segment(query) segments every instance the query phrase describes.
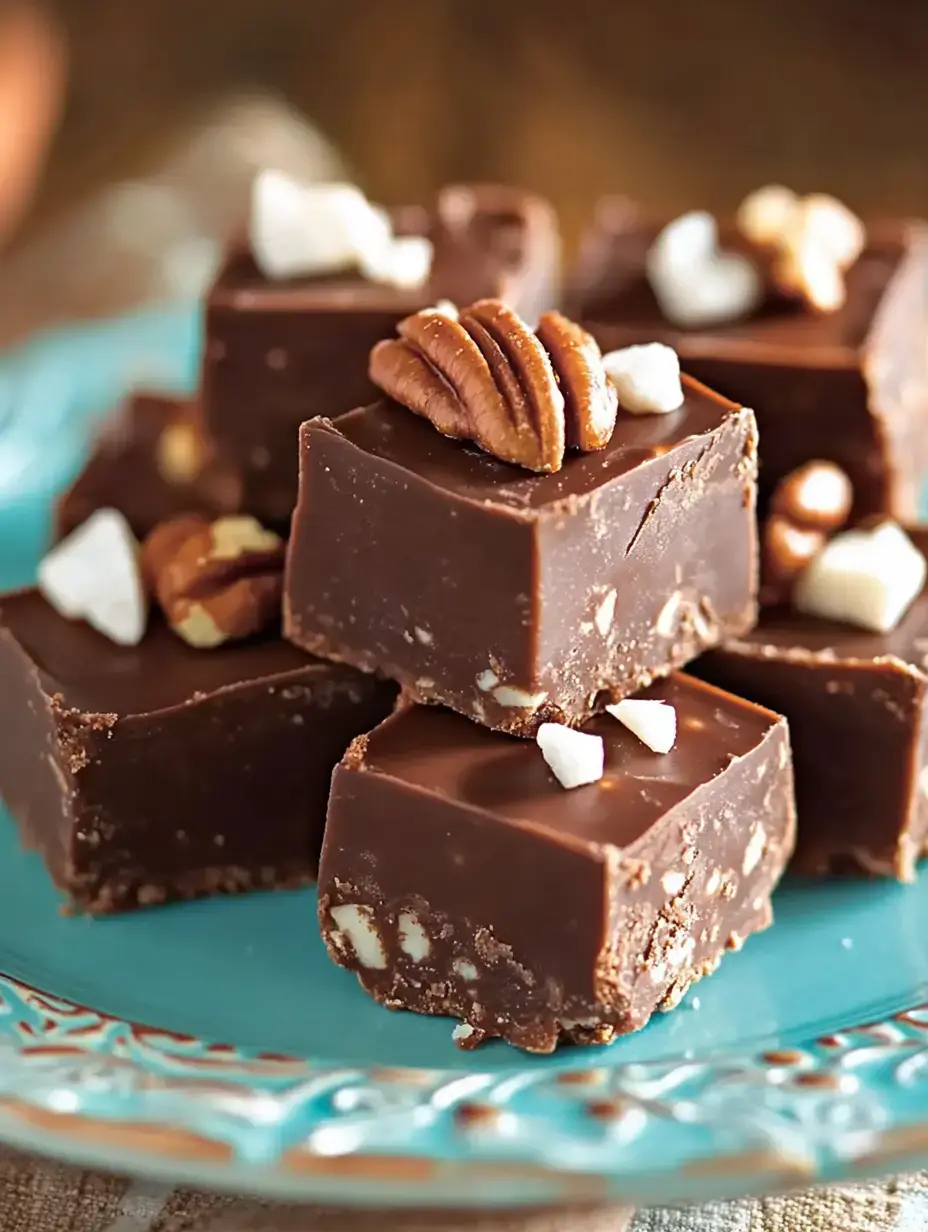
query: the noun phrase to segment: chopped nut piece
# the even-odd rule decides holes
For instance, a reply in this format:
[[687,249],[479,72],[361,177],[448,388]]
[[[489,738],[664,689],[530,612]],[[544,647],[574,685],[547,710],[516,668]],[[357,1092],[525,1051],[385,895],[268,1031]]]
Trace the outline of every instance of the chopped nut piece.
[[248,636],[272,624],[280,616],[283,580],[284,543],[275,533],[265,530],[251,517],[228,517],[212,523],[199,515],[185,515],[155,527],[141,549],[144,571],[171,627],[190,644],[205,649]]
[[856,261],[866,244],[866,231],[863,223],[845,204],[828,194],[811,194],[803,198],[800,206],[802,217],[802,228],[828,250],[841,269],[846,269]]
[[661,342],[631,346],[610,352],[603,359],[603,365],[618,394],[618,399],[622,409],[635,414],[666,413],[679,409],[684,400],[678,356],[672,348]]
[[143,586],[138,557],[138,545],[124,516],[116,510],[105,508],[99,510],[48,553],[38,567],[38,586],[45,598],[62,615],[70,619],[83,619],[100,633],[120,645],[137,645],[144,635],[147,623],[148,601]]
[[802,199],[787,220],[778,243],[779,255],[774,268],[774,278],[781,290],[789,294],[798,295],[819,312],[834,312],[844,304],[846,297],[844,271],[856,260],[863,248],[866,236],[863,224],[848,208],[834,198],[821,194],[813,194]]
[[813,460],[798,468],[781,480],[774,492],[770,503],[773,512],[783,515],[799,526],[831,533],[843,526],[849,516],[853,500],[853,492],[851,482],[843,470],[835,464],[827,461]]
[[802,572],[827,542],[826,534],[818,529],[800,527],[783,515],[773,513],[764,524],[762,532],[762,571],[763,583],[762,600],[766,605],[788,600],[793,585]]
[[536,740],[545,760],[555,776],[565,789],[571,789],[597,781],[602,778],[604,766],[604,744],[601,737],[576,731],[556,723],[544,723],[537,729]]
[[331,916],[339,932],[350,942],[358,962],[363,966],[374,969],[382,970],[387,968],[387,957],[384,945],[374,919],[374,913],[368,905],[343,904],[331,907]]
[[803,299],[813,308],[820,312],[831,313],[841,308],[846,301],[846,287],[841,269],[827,248],[819,243],[811,236],[801,235],[790,246],[782,248],[774,268],[774,278],[777,285],[785,294],[798,296]]
[[627,728],[654,753],[666,754],[672,749],[676,739],[676,709],[664,702],[655,700],[627,699],[606,707],[607,711]]
[[774,604],[787,600],[798,577],[835,531],[844,525],[851,510],[853,493],[850,481],[842,469],[829,462],[815,460],[788,474],[777,486],[771,499],[771,513],[762,529],[762,604]]
[[758,189],[748,195],[743,201],[737,212],[736,219],[737,226],[748,239],[761,246],[773,246],[778,244],[799,202],[799,197],[791,190],[783,185],[771,184]]
[[166,424],[158,439],[156,449],[156,465],[159,473],[167,482],[178,485],[186,485],[192,483],[203,469],[205,450],[201,439],[193,423],[181,420]]

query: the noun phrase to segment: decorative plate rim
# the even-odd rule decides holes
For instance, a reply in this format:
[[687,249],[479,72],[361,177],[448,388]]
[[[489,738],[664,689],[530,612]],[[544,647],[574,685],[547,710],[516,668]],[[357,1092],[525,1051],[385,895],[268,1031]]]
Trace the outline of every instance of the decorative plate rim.
[[[412,1206],[598,1203],[668,1204],[765,1192],[911,1167],[928,1160],[928,1126],[922,1085],[928,1077],[928,1003],[814,1039],[801,1047],[568,1070],[545,1067],[486,1072],[325,1065],[303,1058],[241,1049],[114,1018],[0,973],[0,1140],[81,1164],[290,1200]],[[685,1162],[679,1167],[662,1167],[661,1140],[671,1127],[683,1144]],[[654,1167],[638,1166],[652,1138]]]

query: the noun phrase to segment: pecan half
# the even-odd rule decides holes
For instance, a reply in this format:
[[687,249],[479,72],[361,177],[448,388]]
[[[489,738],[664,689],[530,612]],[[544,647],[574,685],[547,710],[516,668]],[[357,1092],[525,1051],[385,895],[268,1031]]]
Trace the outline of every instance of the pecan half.
[[444,313],[432,311],[419,312],[398,324],[399,339],[378,343],[371,352],[369,372],[373,382],[412,411],[429,419],[440,432],[451,437],[471,440],[496,458],[540,472],[556,471],[562,464],[565,442],[564,400],[549,358],[540,341],[515,312],[500,301],[483,300],[462,311],[457,320]]
[[617,412],[617,393],[603,366],[600,348],[593,337],[583,328],[555,310],[541,315],[536,333],[550,358],[564,397],[567,445],[585,451],[600,450],[608,444],[614,431]]
[[159,525],[149,534],[142,547],[142,569],[172,629],[188,643],[199,648],[210,648],[254,634],[279,620],[281,610],[285,545],[279,536],[262,528],[256,520],[247,516],[225,517],[213,522],[198,515],[184,515]]

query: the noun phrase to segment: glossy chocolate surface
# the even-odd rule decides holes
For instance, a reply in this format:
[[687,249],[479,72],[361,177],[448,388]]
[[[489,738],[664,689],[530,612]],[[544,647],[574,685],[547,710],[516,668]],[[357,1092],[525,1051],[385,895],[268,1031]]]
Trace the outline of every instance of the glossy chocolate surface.
[[620,415],[611,443],[598,453],[570,453],[559,472],[535,475],[440,434],[427,422],[389,401],[342,416],[336,424],[312,420],[301,432],[302,488],[291,537],[285,597],[285,634],[309,651],[395,678],[413,699],[447,705],[489,726],[528,733],[545,716],[580,722],[611,696],[625,696],[694,657],[704,647],[753,623],[755,590],[754,417],[690,381],[682,410],[665,415]]
[[400,231],[427,234],[435,248],[430,282],[416,290],[402,290],[368,282],[355,273],[271,281],[261,273],[247,249],[231,252],[208,297],[203,378],[203,422],[220,461],[242,481],[241,508],[274,523],[289,516],[296,498],[296,438],[300,423],[315,416],[335,417],[378,396],[367,375],[367,360],[374,343],[392,335],[399,320],[444,298],[460,304],[485,296],[503,296],[530,319],[552,304],[557,293],[557,222],[546,204],[528,194],[489,186],[453,186],[444,190],[433,210],[405,211]]
[[[604,203],[573,276],[572,307],[606,350],[644,341],[663,340],[678,350],[684,370],[756,412],[761,440],[760,496],[762,508],[779,479],[813,457],[834,460],[848,473],[855,487],[855,516],[887,511],[908,519],[916,517],[920,485],[928,470],[928,362],[923,341],[928,325],[928,245],[923,227],[888,226],[872,230],[867,248],[847,274],[847,304],[837,312],[823,315],[771,295],[752,317],[710,328],[683,330],[666,322],[644,273],[647,251],[664,222],[646,218],[631,202]],[[732,228],[723,229],[722,248],[747,250]]]
[[56,503],[55,529],[59,538],[68,534],[98,509],[111,506],[120,510],[126,517],[137,538],[141,539],[158,523],[184,512],[220,513],[236,509],[241,501],[235,483],[230,477],[224,479],[215,465],[206,461],[186,478],[172,478],[159,467],[159,446],[163,432],[179,425],[184,432],[197,433],[197,411],[192,402],[159,394],[142,392],[132,395],[101,432],[80,475]]
[[205,652],[188,647],[156,617],[139,647],[118,647],[82,623],[63,619],[33,590],[0,598],[0,791],[20,825],[24,842],[42,852],[53,878],[77,908],[98,912],[120,910],[177,897],[298,883],[313,877],[321,841],[330,771],[351,738],[387,713],[396,691],[372,678],[306,657],[275,634]]
[[[657,1006],[671,1004],[731,946],[770,921],[769,894],[792,848],[793,832],[792,782],[786,724],[766,711],[677,673],[641,695],[671,703],[677,709],[678,739],[669,755],[654,754],[610,715],[591,720],[582,730],[603,736],[606,770],[601,781],[567,792],[559,785],[534,742],[518,741],[483,729],[446,710],[402,708],[371,734],[356,741],[335,773],[320,875],[320,913],[327,942],[335,960],[357,972],[365,988],[388,1005],[460,1017],[475,1029],[475,1040],[494,1034],[536,1051],[549,1051],[563,1034],[580,1042],[597,1042],[642,1026]],[[338,906],[358,905],[379,936],[383,960],[372,964],[346,937]],[[427,939],[427,953],[407,917],[411,912]],[[408,948],[410,930],[421,943]]]
[[[928,729],[924,720],[928,686],[928,591],[922,592],[894,630],[881,634],[801,614],[785,606],[763,611],[758,627],[699,659],[693,670],[703,677],[783,713],[789,720],[794,752],[799,823],[796,864],[803,871],[819,873],[856,867],[906,880],[913,876],[914,863],[928,845],[928,798],[919,777],[928,760]],[[921,552],[928,552],[928,529],[909,531]]]

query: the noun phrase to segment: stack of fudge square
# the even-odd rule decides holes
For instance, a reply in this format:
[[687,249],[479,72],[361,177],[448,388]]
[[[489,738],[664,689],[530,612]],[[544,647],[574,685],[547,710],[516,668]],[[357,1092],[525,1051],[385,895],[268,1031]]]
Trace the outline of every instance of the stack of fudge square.
[[269,171],[256,180],[249,235],[232,248],[207,297],[201,388],[189,402],[140,392],[110,422],[57,511],[57,541],[39,567],[37,587],[0,596],[0,789],[27,846],[37,849],[71,909],[101,914],[195,896],[318,882],[318,920],[330,955],[386,1007],[455,1017],[454,1040],[468,1049],[493,1036],[538,1053],[563,1042],[598,1043],[639,1028],[771,920],[771,894],[789,860],[800,872],[873,874],[908,880],[928,842],[928,532],[913,524],[928,465],[928,244],[920,225],[867,227],[836,199],[772,186],[751,194],[730,221],[702,212],[654,219],[623,198],[602,202],[566,280],[553,209],[532,194],[500,186],[450,185],[428,206],[384,211],[350,185],[304,185]]

